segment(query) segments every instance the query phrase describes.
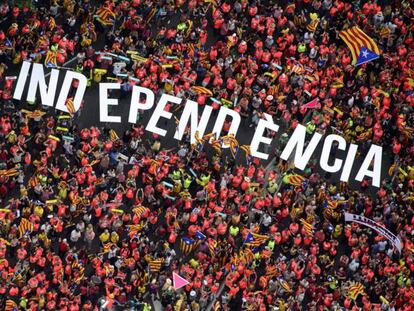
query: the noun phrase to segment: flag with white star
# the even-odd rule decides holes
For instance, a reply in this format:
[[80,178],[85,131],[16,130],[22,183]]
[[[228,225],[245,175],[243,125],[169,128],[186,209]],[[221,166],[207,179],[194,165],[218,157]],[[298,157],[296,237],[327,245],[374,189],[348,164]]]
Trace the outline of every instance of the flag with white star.
[[360,53],[356,63],[355,66],[361,65],[365,63],[369,62],[378,58],[379,58],[379,55],[371,51],[364,47],[362,47],[360,51]]

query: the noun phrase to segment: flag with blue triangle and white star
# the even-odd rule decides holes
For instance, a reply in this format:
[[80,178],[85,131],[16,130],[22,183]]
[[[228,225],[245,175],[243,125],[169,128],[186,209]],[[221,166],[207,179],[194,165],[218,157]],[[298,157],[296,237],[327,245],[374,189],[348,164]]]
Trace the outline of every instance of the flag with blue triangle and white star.
[[357,59],[355,66],[361,65],[376,59],[379,58],[379,55],[370,50],[365,47],[362,47],[360,51],[360,53]]

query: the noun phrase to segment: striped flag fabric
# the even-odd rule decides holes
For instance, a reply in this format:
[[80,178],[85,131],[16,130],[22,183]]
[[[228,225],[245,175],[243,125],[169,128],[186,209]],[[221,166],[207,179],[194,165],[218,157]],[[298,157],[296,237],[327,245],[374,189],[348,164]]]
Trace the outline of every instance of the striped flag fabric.
[[346,44],[350,50],[353,59],[352,64],[356,66],[363,64],[378,58],[381,53],[377,45],[374,40],[362,31],[357,25],[348,29],[339,32],[340,37]]
[[131,238],[135,236],[142,230],[143,226],[139,224],[135,224],[137,225],[127,225],[128,229],[129,227],[129,231],[128,234],[130,238]]
[[145,207],[140,205],[140,206],[137,207],[132,210],[137,217],[142,218],[143,216],[144,215],[149,212],[149,208]]
[[57,67],[57,53],[58,52],[49,50],[46,54],[44,64],[49,67]]
[[365,289],[363,285],[361,283],[357,282],[349,287],[348,292],[348,297],[353,300],[356,300],[359,294],[360,295],[365,295]]
[[209,238],[208,242],[208,246],[209,250],[211,256],[215,256],[216,252],[216,249],[218,244],[216,240]]
[[284,278],[280,277],[279,276],[278,280],[280,284],[285,290],[285,291],[289,293],[293,291],[292,290],[289,285],[287,281]]
[[266,235],[263,235],[249,232],[244,241],[244,244],[248,247],[257,247],[259,246],[268,240],[270,238]]
[[235,254],[233,258],[233,261],[236,265],[240,263],[247,264],[249,264],[253,259],[254,261],[254,253],[248,248],[247,248],[243,250],[240,250],[239,254]]
[[30,222],[30,221],[25,218],[22,218],[18,227],[19,235],[20,233],[20,238],[26,234],[27,232],[31,233],[34,229],[34,224]]
[[265,269],[265,275],[268,277],[272,277],[280,275],[280,273],[275,265],[267,265]]
[[219,301],[217,300],[216,300],[213,306],[213,311],[220,311],[221,309],[221,305]]
[[4,308],[5,311],[17,311],[19,310],[18,306],[16,302],[10,299],[9,299],[7,300],[6,300]]
[[301,218],[300,221],[302,224],[305,231],[308,235],[313,235],[314,228],[313,225],[306,221],[305,219]]
[[187,46],[188,54],[189,57],[194,58],[195,54],[195,48],[193,43],[189,43]]
[[242,145],[241,144],[240,149],[245,152],[246,160],[248,164],[251,162],[251,158],[252,158],[251,154],[251,150],[250,145]]
[[112,129],[110,129],[109,134],[109,136],[110,140],[114,142],[115,141],[119,139],[119,137],[116,132]]
[[180,241],[180,249],[182,253],[186,255],[188,254],[198,247],[199,243],[199,242],[187,237],[182,237]]
[[307,26],[307,30],[311,32],[315,32],[316,29],[319,24],[319,20],[315,19],[316,20],[312,20]]
[[11,177],[18,175],[19,173],[16,168],[11,168],[13,169],[4,170],[0,170],[0,176]]
[[215,151],[218,155],[221,155],[222,150],[221,148],[221,144],[222,144],[221,140],[213,140],[215,141],[211,142],[211,146]]
[[300,186],[305,181],[305,177],[302,176],[298,174],[289,174],[283,177],[283,182],[287,184],[289,184],[295,186]]
[[291,67],[290,71],[296,74],[300,75],[304,73],[305,73],[305,69],[303,65],[297,62],[298,63],[296,63]]
[[100,7],[96,12],[99,22],[100,22],[105,26],[113,25],[113,24],[115,20],[115,14],[110,8],[106,7]]
[[68,97],[65,103],[65,105],[69,113],[72,115],[76,112],[75,109],[73,101],[73,97],[69,97],[69,99]]
[[148,264],[151,272],[154,273],[159,272],[161,269],[163,262],[164,264],[164,260],[163,258],[159,258],[157,259],[151,260]]

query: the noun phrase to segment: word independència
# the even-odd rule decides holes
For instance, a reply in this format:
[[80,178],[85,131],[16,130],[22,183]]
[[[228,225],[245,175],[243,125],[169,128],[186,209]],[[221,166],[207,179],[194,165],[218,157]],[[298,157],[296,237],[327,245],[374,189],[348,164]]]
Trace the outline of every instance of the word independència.
[[[66,103],[72,84],[73,80],[77,80],[78,84],[73,100],[73,111],[79,110],[87,85],[87,78],[81,72],[67,71],[55,106],[55,98],[60,70],[56,69],[51,70],[49,83],[47,86],[42,64],[33,64],[26,101],[34,101],[39,89],[42,105],[54,107],[58,110],[68,112]],[[333,162],[329,155],[334,142],[338,144],[338,149],[345,151],[347,147],[347,142],[343,137],[335,134],[325,136],[319,162],[321,168],[326,172],[335,173],[341,171],[340,180],[348,183],[359,145],[350,143],[345,159],[334,158]],[[315,132],[306,146],[306,126],[298,125],[289,139],[281,155],[281,159],[288,160],[294,151],[294,164],[296,168],[304,170],[322,138],[322,134]],[[182,140],[188,123],[190,123],[190,135],[192,144],[196,143],[196,132],[203,137],[213,109],[210,105],[205,105],[202,114],[199,118],[198,104],[191,100],[186,100],[174,137],[178,141]],[[372,185],[379,188],[381,184],[382,146],[372,144],[361,165],[354,180],[361,181],[367,176],[372,178]],[[129,113],[128,122],[133,124],[137,122],[138,110],[149,110],[153,108],[155,103],[155,95],[151,89],[133,85],[131,103]],[[271,144],[272,140],[264,135],[266,129],[277,132],[279,127],[273,120],[271,116],[265,113],[264,118],[260,119],[250,145],[251,156],[267,160],[269,155],[259,151],[259,145],[264,144]],[[156,106],[146,127],[147,131],[163,136],[167,134],[166,130],[157,126],[158,122],[161,118],[172,119],[172,113],[164,110],[168,103],[179,104],[183,102],[182,98],[167,94],[162,94]],[[116,90],[121,88],[120,83],[99,83],[99,108],[100,122],[122,123],[121,116],[109,115],[108,107],[118,105],[118,99],[108,98],[108,90]],[[216,140],[220,137],[226,118],[230,117],[232,120],[228,134],[236,136],[241,120],[240,113],[221,105],[212,132],[216,136]],[[13,98],[17,100],[21,100],[32,63],[24,61],[17,82]],[[230,147],[223,143],[222,148]],[[145,97],[144,101],[140,100]]]

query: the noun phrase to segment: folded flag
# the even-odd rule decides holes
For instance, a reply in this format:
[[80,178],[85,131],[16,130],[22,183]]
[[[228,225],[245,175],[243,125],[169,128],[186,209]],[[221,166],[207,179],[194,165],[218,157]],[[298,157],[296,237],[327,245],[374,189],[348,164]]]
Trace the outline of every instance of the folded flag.
[[206,237],[202,232],[198,231],[196,231],[195,236],[197,239],[201,240],[205,240],[206,238]]
[[374,40],[362,31],[357,25],[346,30],[340,31],[339,34],[340,38],[344,41],[350,50],[353,59],[352,64],[356,66],[366,63],[379,58],[380,51],[377,45]]
[[32,223],[28,220],[24,218],[22,218],[18,227],[19,235],[20,233],[20,238],[26,234],[27,232],[31,233],[34,229],[34,224]]
[[356,300],[359,294],[360,295],[365,295],[364,287],[361,283],[357,282],[349,287],[348,292],[348,297],[353,300]]

